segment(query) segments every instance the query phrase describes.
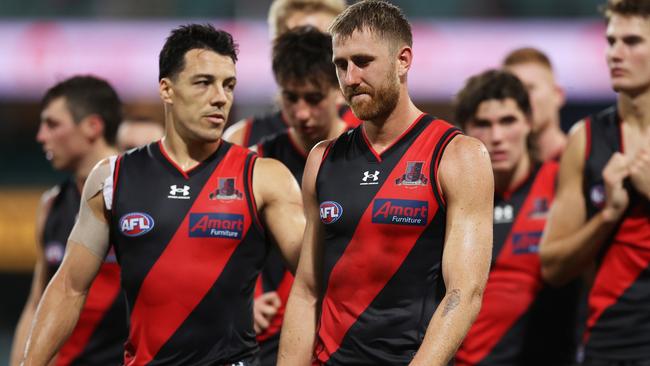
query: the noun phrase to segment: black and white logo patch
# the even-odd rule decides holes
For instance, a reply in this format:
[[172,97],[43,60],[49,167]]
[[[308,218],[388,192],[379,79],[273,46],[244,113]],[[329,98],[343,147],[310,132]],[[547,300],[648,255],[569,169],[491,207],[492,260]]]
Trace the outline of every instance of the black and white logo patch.
[[183,185],[182,187],[175,185],[171,185],[169,194],[166,198],[175,199],[186,199],[184,200],[190,199],[190,186],[186,185]]
[[374,172],[368,171],[364,171],[363,176],[361,180],[360,185],[378,185],[378,183],[380,171],[376,170]]

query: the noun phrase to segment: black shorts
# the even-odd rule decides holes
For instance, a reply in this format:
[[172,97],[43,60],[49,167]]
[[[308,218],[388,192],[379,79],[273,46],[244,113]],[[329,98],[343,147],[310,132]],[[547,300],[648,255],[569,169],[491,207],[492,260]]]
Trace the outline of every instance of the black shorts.
[[634,360],[611,360],[595,358],[586,356],[584,361],[579,366],[650,366],[650,359]]

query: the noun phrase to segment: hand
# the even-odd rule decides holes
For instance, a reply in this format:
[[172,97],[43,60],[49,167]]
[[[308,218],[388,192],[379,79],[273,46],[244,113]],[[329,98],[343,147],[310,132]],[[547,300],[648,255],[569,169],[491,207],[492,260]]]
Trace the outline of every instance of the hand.
[[650,148],[643,148],[640,149],[630,165],[629,169],[631,181],[636,190],[646,197],[646,199],[650,199]]
[[268,328],[271,320],[278,310],[282,303],[280,298],[276,291],[270,291],[272,292],[267,292],[254,299],[254,329],[257,335],[261,333]]
[[603,177],[605,182],[606,198],[605,206],[602,211],[605,219],[610,222],[618,221],[626,209],[629,203],[629,194],[623,186],[623,180],[630,175],[630,162],[628,157],[616,151],[609,160],[603,171]]

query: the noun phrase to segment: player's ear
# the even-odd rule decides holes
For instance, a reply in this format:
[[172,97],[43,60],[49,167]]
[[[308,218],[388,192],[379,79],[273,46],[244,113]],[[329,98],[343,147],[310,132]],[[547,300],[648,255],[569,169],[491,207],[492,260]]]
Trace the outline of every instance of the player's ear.
[[412,47],[407,46],[403,46],[398,50],[397,57],[397,70],[399,78],[405,78],[411,66],[413,59]]
[[105,126],[103,121],[99,115],[95,114],[92,114],[85,117],[80,121],[79,126],[83,134],[87,138],[91,141],[95,141],[98,139],[103,137],[104,131]]
[[173,82],[168,78],[162,78],[159,82],[159,93],[161,98],[164,103],[169,104],[173,104],[173,98],[172,98],[174,93],[173,86]]

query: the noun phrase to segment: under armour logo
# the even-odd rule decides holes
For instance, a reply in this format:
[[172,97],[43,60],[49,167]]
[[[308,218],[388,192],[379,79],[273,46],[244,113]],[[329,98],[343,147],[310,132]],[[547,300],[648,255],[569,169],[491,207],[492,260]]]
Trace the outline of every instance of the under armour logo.
[[[361,185],[374,185],[378,184],[379,177],[380,171],[376,170],[372,173],[369,171],[365,171],[362,180],[363,182],[359,184]],[[370,182],[368,181],[371,180]]]
[[184,184],[182,188],[180,188],[176,185],[171,185],[169,194],[168,198],[177,199],[189,199],[190,192],[190,186],[185,185]]

